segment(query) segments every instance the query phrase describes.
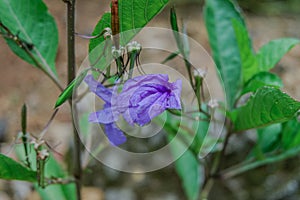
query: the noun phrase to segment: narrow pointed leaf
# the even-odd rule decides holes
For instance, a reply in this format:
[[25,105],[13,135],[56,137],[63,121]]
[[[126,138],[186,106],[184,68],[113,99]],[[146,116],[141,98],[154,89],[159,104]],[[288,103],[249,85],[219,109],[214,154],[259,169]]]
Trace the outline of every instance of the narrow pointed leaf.
[[172,7],[170,11],[170,19],[171,27],[173,31],[173,34],[177,44],[177,46],[181,54],[184,55],[183,43],[182,36],[179,32],[178,24],[177,20],[177,16],[176,11],[174,7]]
[[55,104],[55,108],[59,107],[60,106],[64,103],[69,99],[70,99],[73,93],[74,89],[76,89],[81,82],[82,82],[88,71],[89,70],[84,70],[80,75],[69,84],[59,96]]
[[300,40],[291,38],[281,38],[283,39],[279,39],[273,40],[261,47],[257,53],[257,59],[260,71],[268,71],[274,67],[288,51],[296,45],[300,43]]
[[31,170],[28,168],[22,165],[9,157],[6,156],[2,154],[0,154],[0,179],[13,180],[18,180],[34,182],[37,180],[36,177],[36,172]]
[[169,61],[177,57],[180,53],[181,52],[178,51],[171,53],[165,60],[160,63],[164,64]]
[[[55,65],[55,60],[57,52],[58,44],[58,31],[54,20],[52,16],[50,15],[46,6],[42,0],[0,0],[0,20],[13,34],[18,36],[22,41],[34,46],[30,51],[34,57],[41,65],[44,71],[45,71],[51,76],[55,78],[57,75]],[[14,53],[26,61],[33,65],[37,66],[35,62],[30,58],[26,52],[15,43],[13,39],[6,38],[7,43]]]
[[232,109],[238,92],[240,88],[242,83],[241,66],[241,60],[239,54],[239,49],[237,41],[234,30],[232,26],[232,20],[236,20],[244,25],[244,21],[236,5],[229,0],[205,0],[204,14],[205,22],[208,33],[210,45],[212,50],[213,57],[219,71],[220,71],[221,79],[224,83],[227,99],[227,104],[229,105],[229,109]]
[[254,128],[266,126],[271,124],[284,122],[294,117],[300,108],[300,103],[278,89],[276,88],[266,86],[257,90],[257,92],[249,99],[245,105],[237,109],[233,112],[235,117],[234,122],[234,127],[235,131],[240,131],[249,129]]

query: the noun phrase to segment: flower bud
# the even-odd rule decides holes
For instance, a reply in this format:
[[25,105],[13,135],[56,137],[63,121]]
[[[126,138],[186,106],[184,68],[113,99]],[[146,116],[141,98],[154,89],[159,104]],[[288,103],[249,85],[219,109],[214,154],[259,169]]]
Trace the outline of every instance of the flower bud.
[[211,99],[208,103],[208,107],[211,107],[209,108],[214,109],[218,107],[219,105],[218,101],[215,99]]
[[49,157],[49,153],[47,149],[43,149],[38,152],[38,157],[42,160],[44,160]]
[[116,59],[122,56],[123,55],[123,51],[125,50],[120,49],[116,49],[113,45],[112,50],[112,55],[114,59]]
[[126,45],[126,49],[128,53],[131,52],[135,51],[136,52],[140,52],[142,48],[141,44],[136,41],[133,41],[131,42]]
[[199,68],[197,69],[195,69],[194,72],[194,77],[198,77],[205,78],[205,77],[207,73],[207,69],[204,70]]
[[104,29],[104,33],[103,36],[105,39],[110,38],[111,38],[112,34],[112,30],[111,29],[107,27],[107,28]]

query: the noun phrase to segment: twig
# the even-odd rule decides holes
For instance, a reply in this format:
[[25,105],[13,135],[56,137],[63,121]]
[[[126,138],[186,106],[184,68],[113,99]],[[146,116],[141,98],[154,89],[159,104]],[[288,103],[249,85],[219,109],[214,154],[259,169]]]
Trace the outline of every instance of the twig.
[[38,140],[42,140],[44,137],[49,127],[49,126],[53,120],[59,110],[59,108],[58,108],[56,109],[55,109],[54,113],[53,113],[48,122],[40,134],[38,138]]
[[225,137],[225,139],[221,152],[218,152],[215,157],[213,161],[213,162],[209,175],[205,181],[203,185],[202,193],[201,195],[201,199],[207,199],[207,198],[212,187],[216,178],[220,178],[219,172],[221,168],[224,158],[229,139],[232,134],[232,127],[233,129],[232,123],[228,120],[226,120],[227,129],[227,133]]
[[265,159],[261,160],[257,160],[253,161],[251,160],[237,165],[229,168],[219,173],[221,175],[219,175],[221,179],[228,179],[241,174],[245,172],[262,166],[276,162],[278,162],[294,156],[299,155],[300,149],[299,145],[298,147],[296,147],[286,151],[287,152],[279,152],[279,154],[278,155],[274,155],[270,157],[266,157]]
[[216,171],[217,174],[220,171],[225,154],[227,146],[228,146],[229,139],[233,132],[233,125],[231,121],[227,120],[225,122],[227,125],[227,134],[226,134],[222,150],[221,151],[220,156],[219,160],[220,158]]
[[[70,84],[75,78],[76,73],[75,62],[75,0],[64,0],[64,1],[67,5],[67,31],[68,37],[67,35],[68,47],[68,84]],[[77,113],[76,106],[72,106],[72,99],[75,96],[76,99],[76,94],[73,94],[73,97],[70,98],[69,102],[71,107],[71,111],[73,118],[72,123],[73,123],[74,145],[74,164],[73,173],[75,180],[76,189],[77,195],[77,200],[81,200],[81,179],[82,175],[81,160],[81,144],[79,135],[75,126],[75,124],[77,121],[77,116],[76,118]]]
[[111,9],[112,19],[111,23],[112,31],[113,38],[115,47],[118,51],[119,47],[119,38],[120,28],[118,8],[118,0],[112,0],[112,5]]
[[31,168],[31,164],[29,160],[29,153],[27,141],[27,108],[25,103],[22,107],[21,116],[21,121],[22,135],[22,139],[25,155],[26,159],[26,163],[29,168]]

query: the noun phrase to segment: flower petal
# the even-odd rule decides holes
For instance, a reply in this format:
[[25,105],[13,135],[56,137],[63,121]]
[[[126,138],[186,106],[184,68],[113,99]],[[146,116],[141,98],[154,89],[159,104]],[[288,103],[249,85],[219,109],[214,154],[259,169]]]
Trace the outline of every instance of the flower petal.
[[111,107],[109,107],[105,106],[104,109],[90,114],[89,117],[89,122],[96,123],[108,124],[114,122],[118,120],[118,115],[114,115],[112,112]]
[[132,79],[130,79],[124,84],[123,91],[127,91],[127,92],[132,89],[136,90],[136,88],[142,85],[154,83],[155,84],[157,84],[166,85],[164,84],[168,83],[168,75],[164,74],[148,74],[150,75],[139,76]]
[[92,75],[89,75],[85,77],[84,81],[88,84],[90,91],[94,93],[104,101],[110,104],[111,102],[112,95],[112,91],[106,88],[100,83],[96,81]]
[[130,110],[130,115],[133,121],[139,125],[142,126],[148,123],[155,117],[163,112],[166,108],[166,99],[168,95],[168,93],[155,93],[145,98],[141,101],[139,103],[137,106],[133,106],[129,108]]
[[181,109],[181,103],[180,98],[182,87],[182,82],[179,78],[178,80],[171,84],[171,91],[172,91],[170,95],[169,99],[167,103],[167,108],[174,109]]
[[117,127],[115,123],[105,124],[105,133],[109,140],[112,145],[117,146],[122,144],[127,141],[126,137],[123,132],[119,129]]
[[166,105],[166,108],[171,109],[181,109],[181,103],[179,98],[177,98],[179,97],[173,94],[172,93],[169,97],[168,101]]

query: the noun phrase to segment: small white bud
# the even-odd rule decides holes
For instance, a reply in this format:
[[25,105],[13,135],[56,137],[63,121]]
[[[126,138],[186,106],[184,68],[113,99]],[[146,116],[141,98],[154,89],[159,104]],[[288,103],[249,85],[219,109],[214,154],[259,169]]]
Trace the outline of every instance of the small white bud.
[[105,30],[104,31],[109,33],[112,34],[112,32],[111,28],[107,27],[103,29]]
[[112,36],[112,30],[111,29],[107,27],[107,28],[104,29],[104,33],[103,36],[105,39],[113,37]]
[[199,68],[197,69],[195,69],[194,72],[194,76],[199,76],[203,78],[205,78],[205,77],[207,73],[207,69],[204,70]]
[[112,35],[110,33],[106,32],[103,34],[104,39],[111,38]]
[[43,140],[39,141],[35,140],[32,140],[31,143],[32,144],[34,145],[34,149],[36,150],[46,142]]
[[212,109],[217,108],[219,105],[218,101],[216,99],[212,99],[208,102],[208,106]]
[[42,149],[42,150],[38,152],[38,157],[42,160],[44,160],[49,157],[49,153],[47,149]]
[[126,49],[128,53],[129,52],[135,51],[140,52],[142,47],[141,44],[136,41],[133,41],[129,43],[126,45]]
[[123,54],[122,55],[122,50],[121,49],[117,49],[114,47],[112,47],[112,56],[116,59],[122,56]]

